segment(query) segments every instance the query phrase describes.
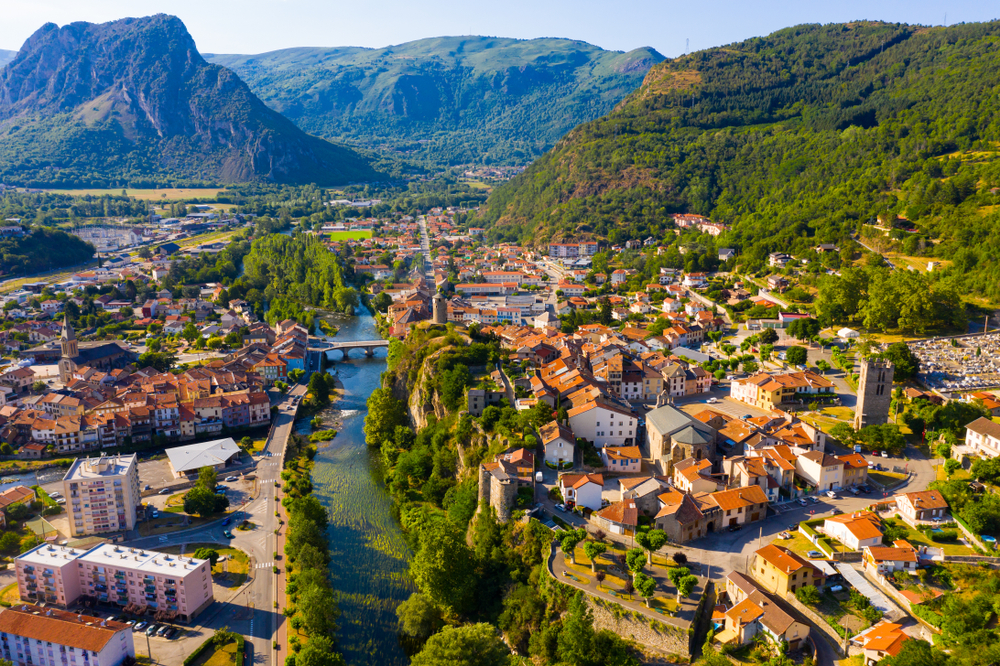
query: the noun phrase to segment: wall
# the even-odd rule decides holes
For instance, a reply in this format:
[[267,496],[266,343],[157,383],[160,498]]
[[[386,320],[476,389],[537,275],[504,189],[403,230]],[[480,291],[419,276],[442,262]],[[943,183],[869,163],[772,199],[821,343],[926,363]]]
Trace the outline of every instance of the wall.
[[812,628],[822,632],[825,636],[822,638],[817,637],[817,640],[827,639],[827,642],[832,644],[838,655],[843,655],[843,639],[837,633],[823,618],[796,599],[794,594],[785,595],[785,600],[794,608],[801,613],[810,621]]
[[687,628],[677,627],[648,618],[636,611],[632,611],[612,602],[594,598],[589,594],[584,596],[594,616],[594,626],[596,630],[607,629],[627,640],[631,640],[660,652],[677,655],[685,659],[690,659],[693,627]]

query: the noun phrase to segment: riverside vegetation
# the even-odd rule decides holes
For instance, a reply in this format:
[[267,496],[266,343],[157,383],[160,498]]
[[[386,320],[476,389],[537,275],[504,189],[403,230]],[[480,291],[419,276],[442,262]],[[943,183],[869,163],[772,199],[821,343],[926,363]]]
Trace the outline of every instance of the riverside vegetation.
[[[594,630],[593,617],[579,593],[551,579],[543,569],[553,532],[536,521],[499,523],[491,507],[477,505],[479,463],[516,444],[533,446],[530,430],[552,415],[492,407],[478,421],[460,413],[473,368],[497,363],[502,357],[497,341],[464,336],[450,326],[421,325],[413,328],[405,342],[392,342],[382,386],[369,397],[365,431],[367,445],[380,451],[385,467],[385,481],[399,514],[400,522],[414,553],[409,570],[419,590],[399,606],[400,632],[406,636],[416,664],[439,664],[447,653],[455,664],[507,664],[507,653],[497,633],[498,628],[515,651],[543,664],[638,664],[629,645],[611,632]],[[474,661],[479,653],[485,661]]]

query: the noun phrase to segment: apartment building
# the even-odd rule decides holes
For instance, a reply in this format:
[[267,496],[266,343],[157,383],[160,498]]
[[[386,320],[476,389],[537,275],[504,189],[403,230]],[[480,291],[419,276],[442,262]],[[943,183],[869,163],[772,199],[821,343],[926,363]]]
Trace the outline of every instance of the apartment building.
[[48,608],[21,604],[0,612],[0,647],[2,658],[18,666],[121,666],[128,658],[135,659],[135,651],[131,627],[124,623]]
[[77,458],[63,479],[71,536],[78,536],[130,530],[136,526],[137,508],[141,500],[139,485],[137,454],[126,455]]
[[191,621],[214,601],[210,561],[103,543],[89,550],[45,544],[25,553],[14,560],[20,596],[67,608],[83,596],[128,608],[140,615],[151,610],[164,620]]

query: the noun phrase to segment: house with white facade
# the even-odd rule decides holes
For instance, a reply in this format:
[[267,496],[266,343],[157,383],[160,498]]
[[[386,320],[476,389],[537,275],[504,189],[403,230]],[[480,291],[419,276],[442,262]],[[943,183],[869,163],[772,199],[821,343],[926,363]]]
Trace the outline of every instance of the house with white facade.
[[626,446],[634,444],[638,423],[636,415],[625,408],[602,398],[597,398],[568,411],[569,426],[576,436],[590,441],[598,448],[606,446]]
[[579,506],[595,510],[600,510],[602,506],[602,495],[604,480],[602,474],[564,474],[559,477],[558,486],[564,502],[572,502]]

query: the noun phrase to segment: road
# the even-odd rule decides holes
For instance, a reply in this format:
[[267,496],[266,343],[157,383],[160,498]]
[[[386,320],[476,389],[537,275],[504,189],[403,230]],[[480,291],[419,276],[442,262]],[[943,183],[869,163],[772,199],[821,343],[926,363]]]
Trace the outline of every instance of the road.
[[[265,447],[257,460],[258,495],[234,514],[230,527],[224,527],[221,520],[196,529],[130,541],[126,545],[152,549],[203,542],[211,542],[240,549],[250,556],[250,579],[227,598],[217,598],[216,603],[200,616],[185,638],[170,641],[157,638],[150,639],[153,656],[158,663],[178,664],[217,629],[227,627],[246,637],[252,662],[256,666],[274,666],[285,657],[272,650],[281,614],[274,606],[277,595],[277,575],[272,571],[275,564],[277,518],[275,514],[276,481],[280,481],[281,461],[285,444],[293,429],[295,409],[293,400],[305,395],[307,388],[299,383],[278,405],[279,409]],[[253,528],[245,531],[232,528],[245,519],[251,521]],[[136,635],[136,649],[145,653],[145,640]],[[222,532],[231,528],[232,539],[226,538]]]

